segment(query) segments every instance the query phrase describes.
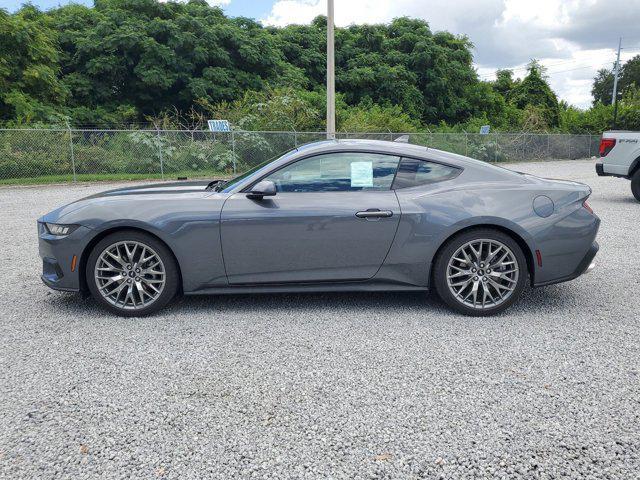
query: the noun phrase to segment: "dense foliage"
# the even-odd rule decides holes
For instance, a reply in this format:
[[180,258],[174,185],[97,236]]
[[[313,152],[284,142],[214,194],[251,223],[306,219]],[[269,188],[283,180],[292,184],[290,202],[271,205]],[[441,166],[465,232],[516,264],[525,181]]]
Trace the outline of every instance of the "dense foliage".
[[[160,3],[156,0],[95,0],[95,7],[69,5],[44,12],[28,5],[11,15],[0,9],[0,123],[7,126],[50,124],[105,127],[148,124],[167,127],[201,127],[205,118],[229,118],[237,129],[314,131],[324,129],[324,103],[326,18],[318,17],[310,24],[267,29],[249,18],[227,18],[219,8],[209,6],[205,0]],[[445,32],[432,32],[425,21],[400,17],[385,25],[358,25],[336,29],[337,128],[346,131],[417,131],[425,129],[477,131],[478,126],[488,123],[498,130],[561,131],[576,133],[598,133],[610,126],[612,115],[609,71],[600,71],[593,86],[594,107],[585,112],[558,102],[539,64],[533,60],[524,79],[515,79],[509,70],[499,71],[495,82],[481,82],[473,66],[470,39]],[[620,127],[639,129],[637,84],[640,76],[640,56],[625,64],[621,80]]]
[[[632,90],[640,85],[640,55],[637,55],[621,66],[618,84],[618,101]],[[614,78],[614,74],[612,70],[604,69],[600,69],[594,81],[592,89],[592,93],[594,100],[594,104],[599,103],[607,105],[612,104]]]

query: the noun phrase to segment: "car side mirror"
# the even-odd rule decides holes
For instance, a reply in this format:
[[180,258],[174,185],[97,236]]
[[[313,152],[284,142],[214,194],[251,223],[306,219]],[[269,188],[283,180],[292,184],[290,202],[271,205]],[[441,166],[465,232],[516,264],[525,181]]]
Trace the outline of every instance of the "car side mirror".
[[247,197],[253,199],[261,199],[266,196],[275,196],[277,191],[276,186],[274,182],[270,180],[262,180],[253,186],[249,192],[247,193]]

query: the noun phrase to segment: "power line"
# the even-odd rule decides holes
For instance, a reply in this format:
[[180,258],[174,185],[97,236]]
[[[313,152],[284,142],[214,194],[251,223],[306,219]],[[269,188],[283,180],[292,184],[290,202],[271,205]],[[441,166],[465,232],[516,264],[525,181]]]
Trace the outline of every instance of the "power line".
[[[598,64],[591,64],[579,66],[570,69],[556,70],[546,70],[545,74],[553,74],[562,73],[589,68],[599,68],[615,63],[610,61]],[[528,68],[527,66],[521,66],[522,67],[496,69],[495,71],[501,70],[509,70],[513,72],[526,72]],[[576,60],[569,60],[567,61],[559,62],[547,65],[543,65],[545,68],[574,63]],[[489,80],[495,78],[495,72],[479,75],[479,80]],[[636,49],[628,49],[627,52],[632,54],[640,51],[637,47]]]
[[[496,71],[501,70],[509,70],[515,73],[516,72],[526,72],[528,68],[526,65],[523,66],[511,68],[506,68],[496,69]],[[558,66],[573,63],[576,61],[574,60],[565,60],[567,61],[557,62],[553,64],[543,65],[546,68]],[[484,74],[480,76],[481,78],[486,77],[491,77],[495,74]]]
[[[610,64],[610,61],[602,64],[596,65],[585,65],[574,68],[568,69],[548,71],[545,71],[545,74],[548,75],[562,73],[579,70],[590,68],[600,68]],[[478,77],[482,81],[491,80],[495,78],[495,74],[486,74]],[[527,70],[525,69],[523,72]]]

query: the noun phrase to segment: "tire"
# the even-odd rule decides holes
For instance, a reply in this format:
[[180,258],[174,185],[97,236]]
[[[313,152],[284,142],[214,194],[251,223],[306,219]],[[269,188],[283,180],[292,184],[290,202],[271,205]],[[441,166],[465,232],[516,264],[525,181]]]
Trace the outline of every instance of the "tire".
[[[526,260],[521,248],[513,238],[498,230],[487,228],[480,228],[467,231],[455,236],[446,242],[439,252],[434,262],[433,279],[436,291],[443,302],[456,311],[469,316],[487,316],[499,313],[505,310],[518,300],[528,279],[528,269]],[[483,261],[489,260],[489,269]],[[478,252],[474,258],[472,252]]]
[[631,189],[634,196],[636,200],[640,202],[640,169],[635,172],[636,173],[632,176],[631,183]]
[[107,236],[96,244],[88,257],[85,273],[88,287],[92,295],[99,304],[108,311],[124,317],[138,317],[150,315],[165,307],[177,294],[179,283],[179,272],[174,256],[164,244],[151,235],[132,230],[123,230]]

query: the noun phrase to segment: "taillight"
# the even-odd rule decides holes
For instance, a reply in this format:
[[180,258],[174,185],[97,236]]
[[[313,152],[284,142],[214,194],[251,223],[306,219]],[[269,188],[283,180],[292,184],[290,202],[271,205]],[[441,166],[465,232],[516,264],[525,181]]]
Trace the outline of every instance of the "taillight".
[[616,139],[608,138],[602,138],[599,147],[599,151],[600,157],[604,157],[613,149],[616,144]]
[[586,200],[583,202],[583,206],[589,213],[594,214],[594,213],[593,209],[589,206]]

